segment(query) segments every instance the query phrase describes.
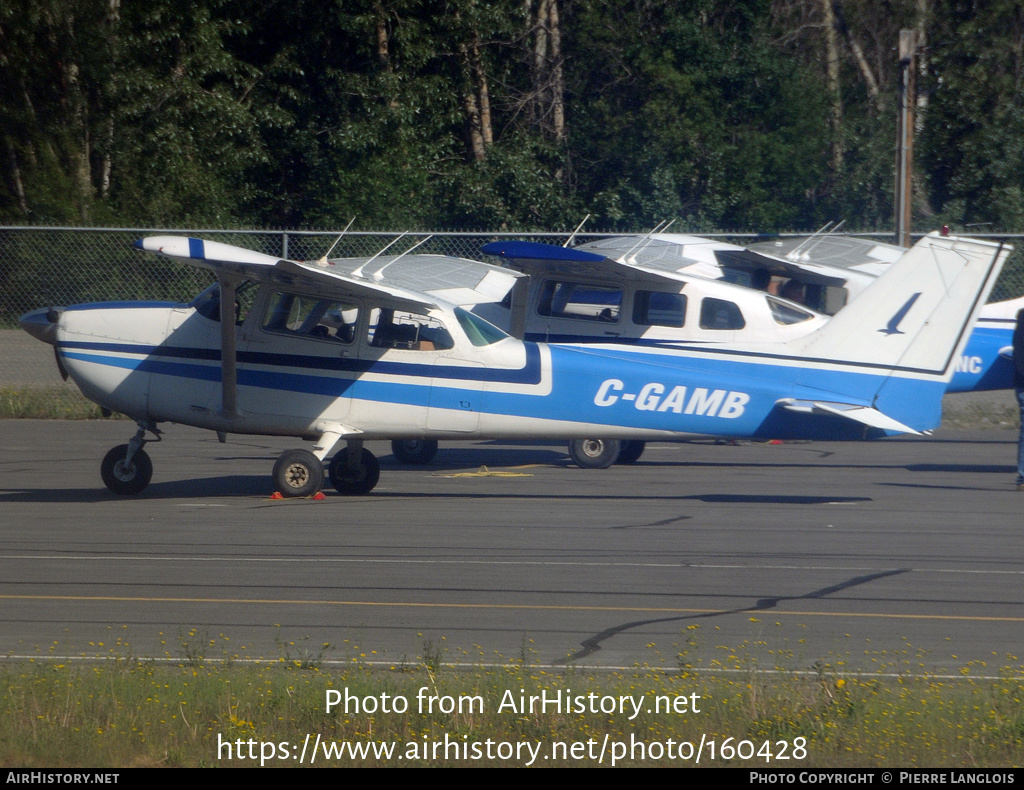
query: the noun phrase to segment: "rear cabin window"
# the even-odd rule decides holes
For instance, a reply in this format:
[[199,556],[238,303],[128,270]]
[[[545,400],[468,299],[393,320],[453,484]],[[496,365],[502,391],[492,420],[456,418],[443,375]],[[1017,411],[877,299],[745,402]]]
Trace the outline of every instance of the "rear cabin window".
[[736,304],[729,301],[712,298],[704,298],[701,305],[700,328],[708,330],[737,330],[745,327],[745,321],[740,310]]
[[537,311],[542,316],[613,323],[618,322],[623,296],[622,290],[618,289],[575,283],[548,280],[543,284]]
[[650,325],[680,328],[684,326],[687,299],[685,295],[677,293],[642,291],[637,291],[634,298],[633,317],[633,323],[640,325]]
[[454,347],[454,342],[448,330],[436,319],[417,313],[387,308],[376,308],[371,312],[368,334],[369,345],[380,348],[391,348],[418,351],[447,350]]

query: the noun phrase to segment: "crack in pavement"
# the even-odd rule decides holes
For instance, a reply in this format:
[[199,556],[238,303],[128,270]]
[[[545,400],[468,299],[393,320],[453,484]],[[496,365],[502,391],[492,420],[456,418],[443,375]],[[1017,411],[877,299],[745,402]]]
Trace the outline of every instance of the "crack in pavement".
[[601,643],[608,639],[635,628],[647,625],[701,619],[706,619],[735,614],[764,611],[777,607],[780,602],[787,601],[817,599],[880,579],[910,572],[909,567],[860,576],[801,595],[758,599],[752,606],[695,615],[688,615],[632,621],[604,630],[581,642],[582,648],[566,658],[553,662],[557,664],[567,664],[587,657],[601,650]]

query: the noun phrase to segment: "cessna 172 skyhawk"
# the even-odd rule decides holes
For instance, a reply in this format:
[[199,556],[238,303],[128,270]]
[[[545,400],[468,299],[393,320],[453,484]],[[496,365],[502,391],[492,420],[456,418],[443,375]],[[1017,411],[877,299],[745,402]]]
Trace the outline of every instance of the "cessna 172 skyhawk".
[[786,342],[703,349],[549,344],[517,340],[457,305],[478,302],[480,291],[508,289],[510,273],[487,266],[473,284],[412,290],[388,283],[388,267],[481,265],[432,255],[310,262],[284,260],[227,245],[179,237],[151,237],[136,246],[213,270],[219,282],[190,304],[113,303],[34,311],[21,318],[23,328],[56,346],[59,362],[89,399],[134,418],[139,429],[129,443],[111,449],[100,467],[105,484],[115,493],[138,493],[149,483],[153,467],[142,447],[160,422],[179,422],[226,433],[296,436],[314,441],[313,450],[286,450],[274,465],[273,482],[285,496],[310,495],[323,485],[323,462],[341,440],[346,444],[329,462],[328,479],[343,494],[366,494],[376,485],[380,469],[363,442],[370,439],[571,438],[590,435],[647,440],[697,435],[778,438],[872,438],[900,432],[922,433],[939,425],[942,394],[976,315],[1009,253],[1003,245],[930,235],[867,288],[866,295],[814,332]]

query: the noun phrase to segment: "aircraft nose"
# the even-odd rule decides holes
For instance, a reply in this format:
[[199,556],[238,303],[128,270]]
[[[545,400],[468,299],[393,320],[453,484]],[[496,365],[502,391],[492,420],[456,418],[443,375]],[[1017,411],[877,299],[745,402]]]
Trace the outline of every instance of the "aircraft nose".
[[31,311],[19,317],[19,323],[22,328],[34,337],[52,345],[56,345],[59,313],[55,308],[49,307]]

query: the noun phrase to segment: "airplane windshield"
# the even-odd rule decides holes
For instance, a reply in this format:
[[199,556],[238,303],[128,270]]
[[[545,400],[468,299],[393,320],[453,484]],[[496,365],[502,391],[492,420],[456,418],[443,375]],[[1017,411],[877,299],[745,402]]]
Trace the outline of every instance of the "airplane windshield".
[[484,346],[489,345],[509,337],[505,332],[476,315],[457,307],[455,314],[462,328],[471,342],[475,346]]

